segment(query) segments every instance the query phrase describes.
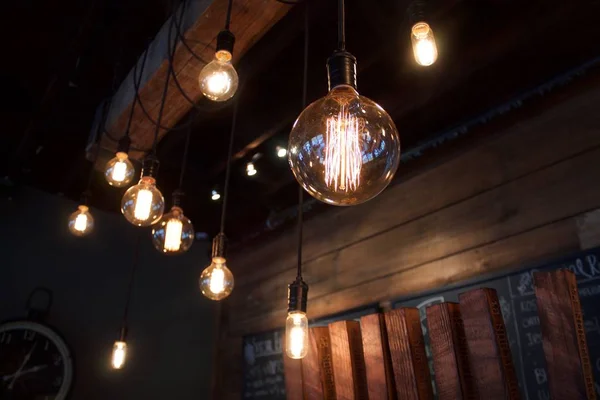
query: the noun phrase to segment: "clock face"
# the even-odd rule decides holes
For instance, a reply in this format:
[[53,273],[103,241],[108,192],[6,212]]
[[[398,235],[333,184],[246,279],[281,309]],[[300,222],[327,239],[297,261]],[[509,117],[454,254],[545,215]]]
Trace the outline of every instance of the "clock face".
[[71,357],[68,348],[60,336],[47,326],[31,321],[18,321],[0,324],[0,399],[13,400],[65,400],[71,385],[73,369]]

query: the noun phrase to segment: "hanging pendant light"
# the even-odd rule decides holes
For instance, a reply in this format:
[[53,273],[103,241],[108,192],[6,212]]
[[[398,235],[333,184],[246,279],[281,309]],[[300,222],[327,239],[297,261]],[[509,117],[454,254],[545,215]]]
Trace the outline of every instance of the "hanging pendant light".
[[220,226],[220,231],[213,240],[212,255],[212,261],[210,265],[203,270],[199,279],[200,290],[204,296],[212,300],[219,301],[229,296],[233,290],[234,286],[234,278],[232,273],[226,265],[226,237],[224,231],[228,197],[232,159],[233,147],[233,142],[236,125],[239,98],[235,100],[229,141],[226,170]]
[[317,199],[328,204],[344,206],[360,204],[376,196],[390,183],[397,169],[400,158],[400,142],[397,130],[391,117],[376,103],[358,93],[356,89],[356,59],[345,50],[345,29],[344,0],[338,0],[338,48],[327,61],[329,88],[329,94],[306,107],[295,122],[289,137],[288,160],[294,176],[307,192]]
[[411,29],[411,40],[415,61],[422,66],[430,66],[436,62],[438,55],[437,47],[433,31],[429,24],[425,20],[425,5],[423,0],[414,0],[409,7],[409,11],[412,28]]
[[230,24],[233,0],[229,0],[226,19],[225,29],[220,32],[217,37],[217,44],[214,59],[205,66],[201,71],[199,75],[199,82],[200,88],[205,97],[213,101],[220,102],[228,100],[234,96],[237,90],[239,81],[237,73],[231,62],[235,39],[233,33],[229,30]]
[[137,226],[149,226],[159,221],[163,215],[164,209],[164,198],[162,194],[156,186],[156,181],[155,176],[158,172],[159,162],[157,156],[157,151],[158,135],[161,124],[168,91],[170,74],[167,74],[157,119],[155,126],[155,130],[152,151],[144,160],[141,178],[137,185],[130,187],[125,193],[121,202],[121,209],[122,213],[129,222]]
[[195,236],[194,229],[190,220],[185,216],[181,207],[181,200],[184,194],[182,189],[189,149],[193,116],[191,116],[186,134],[185,143],[179,182],[179,187],[173,194],[173,205],[170,211],[164,215],[158,223],[153,227],[152,234],[152,239],[154,247],[163,254],[172,255],[180,254],[185,252],[192,246]]
[[140,242],[141,236],[138,234],[135,247],[134,258],[131,269],[126,298],[122,322],[119,337],[119,339],[114,342],[111,355],[111,367],[116,370],[122,369],[125,365],[127,358],[127,354],[128,348],[127,344],[128,324],[128,316],[132,295],[133,287],[139,261]]

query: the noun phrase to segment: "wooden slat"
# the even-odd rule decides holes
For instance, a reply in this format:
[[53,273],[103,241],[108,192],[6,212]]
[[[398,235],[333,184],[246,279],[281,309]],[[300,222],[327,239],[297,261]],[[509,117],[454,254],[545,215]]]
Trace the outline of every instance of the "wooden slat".
[[[469,198],[483,191],[532,172],[600,143],[596,128],[600,125],[600,115],[595,113],[594,104],[600,103],[600,92],[597,81],[590,91],[569,93],[565,100],[546,109],[544,113],[510,127],[510,130],[464,154],[398,185],[392,186],[379,196],[365,204],[357,207],[335,209],[312,220],[305,223],[306,240],[303,250],[307,262],[386,230],[449,205]],[[239,267],[253,272],[240,277],[236,290],[241,290],[242,286],[255,287],[254,282],[264,282],[284,271],[287,276],[294,266],[295,254],[289,247],[293,234],[292,232],[280,236],[266,245],[254,246],[231,256]],[[576,123],[577,128],[564,135],[565,127],[572,127]],[[263,266],[258,272],[253,268],[254,264]],[[402,167],[397,174],[402,177]],[[315,270],[316,276],[322,276]],[[254,295],[256,301],[261,300]]]
[[314,327],[310,329],[310,342],[308,352],[306,356],[302,361],[303,378],[304,392],[305,400],[334,400],[336,399],[329,331],[329,327]]
[[596,393],[588,349],[582,312],[578,294],[576,276],[570,271],[561,270],[549,272],[534,272],[535,291],[543,337],[543,346],[549,378],[550,394],[553,399],[596,399]]
[[351,400],[368,399],[368,393],[360,327],[360,323],[356,321],[340,321],[329,324],[329,329],[331,345],[332,360],[337,400]]
[[[580,249],[575,218],[568,218],[478,247],[471,248],[461,252],[379,278],[373,279],[353,287],[340,289],[329,295],[309,300],[311,316],[316,318],[388,299],[408,296],[486,274],[498,272],[509,273],[532,263],[562,255]],[[281,309],[265,315],[259,315],[245,321],[244,325],[231,326],[240,334],[277,327],[285,319],[286,305],[282,304]]]
[[304,400],[302,366],[302,360],[296,359],[292,359],[284,354],[283,356],[284,364],[284,370],[286,393],[286,400]]
[[[408,270],[440,258],[502,239],[554,221],[600,207],[600,185],[595,184],[600,180],[600,168],[596,165],[600,155],[600,149],[596,148],[582,154],[480,194],[469,199],[347,247],[330,256],[320,258],[306,264],[304,269],[308,274],[317,273],[324,276],[323,280],[309,283],[311,287],[308,301],[330,294],[340,287],[351,287],[403,270]],[[236,310],[240,323],[261,313],[266,313],[285,308],[285,284],[279,280],[279,286],[275,288],[268,284],[270,298],[255,307],[239,304]],[[566,196],[565,193],[577,193],[577,196]],[[340,310],[351,308],[343,306]]]
[[397,395],[399,399],[408,400],[422,400],[433,399],[433,394],[429,369],[421,326],[419,310],[415,308],[401,308],[385,313],[385,320],[393,369]]
[[385,322],[385,318],[383,314],[378,313],[361,317],[360,321],[363,347],[365,362],[369,399],[391,400],[397,398],[395,389],[393,372],[389,350]]
[[465,333],[458,303],[445,302],[428,307],[426,311],[430,343],[432,354],[437,392],[439,400],[474,399],[475,395],[470,368]]
[[495,290],[486,288],[467,291],[459,295],[460,306],[467,342],[471,370],[474,380],[474,386],[477,398],[502,399],[519,400],[520,396],[518,384],[510,350],[508,339],[499,301]]

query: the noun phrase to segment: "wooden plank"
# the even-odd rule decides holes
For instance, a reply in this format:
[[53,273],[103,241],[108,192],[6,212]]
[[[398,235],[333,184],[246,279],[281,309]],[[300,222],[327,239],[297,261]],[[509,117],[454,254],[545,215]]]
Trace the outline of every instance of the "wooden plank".
[[467,342],[471,370],[474,380],[474,387],[477,398],[502,399],[520,399],[519,387],[511,355],[510,348],[498,298],[495,290],[486,288],[467,291],[459,295],[460,306]]
[[586,339],[582,310],[578,294],[576,277],[573,272],[564,270],[548,272],[534,272],[535,291],[543,336],[543,346],[549,378],[550,394],[553,399],[596,399],[595,386]]
[[283,359],[284,363],[284,370],[286,394],[286,400],[304,400],[303,375],[302,360],[298,359],[292,359],[285,354],[285,348],[284,351]]
[[473,387],[473,379],[470,369],[466,339],[459,304],[446,302],[428,307],[426,311],[435,376],[436,387],[439,400],[476,399]]
[[[367,204],[356,207],[332,210],[306,222],[305,229],[307,239],[304,246],[305,262],[311,261],[376,234],[466,199],[503,183],[525,175],[599,144],[600,140],[594,129],[600,125],[600,115],[594,112],[593,105],[600,103],[600,92],[597,81],[592,90],[569,93],[565,100],[546,109],[542,114],[508,127],[501,135],[464,154],[398,185],[392,186]],[[254,245],[230,256],[241,269],[252,270],[252,274],[242,274],[235,290],[242,292],[244,286],[256,287],[255,282],[263,283],[270,277],[286,271],[287,276],[294,266],[295,254],[289,248],[293,233],[289,232],[266,244]],[[565,137],[563,128],[573,126],[576,122],[578,128]],[[258,271],[253,269],[254,264],[264,266]],[[437,196],[430,196],[433,187]],[[253,296],[256,301],[260,301],[259,297]],[[327,236],[326,241],[320,239]]]
[[387,333],[385,323],[385,318],[383,314],[378,313],[361,317],[360,321],[366,372],[369,399],[388,399],[392,400],[397,398],[395,389],[393,372],[388,344]]
[[329,328],[331,348],[334,377],[337,400],[349,400],[368,399],[368,393],[360,327],[359,321],[338,321],[333,323],[329,324]]
[[[478,195],[469,199],[342,249],[334,255],[320,258],[306,264],[304,268],[308,277],[315,271],[319,274],[329,274],[327,279],[317,282],[307,281],[311,287],[309,299],[329,294],[339,287],[350,287],[399,270],[406,269],[452,254],[522,232],[537,226],[600,207],[600,186],[595,184],[600,178],[600,170],[597,166],[597,161],[600,157],[600,148],[585,153]],[[285,299],[286,285],[280,281],[277,287],[261,284],[253,291],[253,295],[260,292],[259,299]],[[267,300],[256,306],[238,304],[236,310],[241,320],[259,313],[274,311],[273,302]],[[577,196],[566,196],[565,193],[577,193]]]
[[415,308],[401,308],[385,313],[385,321],[391,358],[396,386],[397,395],[399,399],[414,400],[422,400],[433,399],[431,379],[421,326],[419,310]]
[[336,400],[331,350],[329,327],[314,327],[310,329],[310,339],[308,352],[306,356],[302,361],[304,396],[305,400]]

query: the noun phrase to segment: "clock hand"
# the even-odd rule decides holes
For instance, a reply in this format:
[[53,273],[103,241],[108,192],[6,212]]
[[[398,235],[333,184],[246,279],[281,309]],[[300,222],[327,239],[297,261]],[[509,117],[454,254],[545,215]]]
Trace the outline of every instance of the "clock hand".
[[14,375],[8,387],[9,390],[13,390],[12,389],[16,380],[19,376],[21,372],[31,357],[34,350],[38,342],[34,342],[33,346],[25,357],[24,360],[19,368]]
[[[22,370],[18,375],[23,375],[36,372],[48,367],[47,365],[40,365],[24,370]],[[17,374],[15,373],[16,374],[7,375],[2,377],[2,381],[7,381],[15,377]]]

